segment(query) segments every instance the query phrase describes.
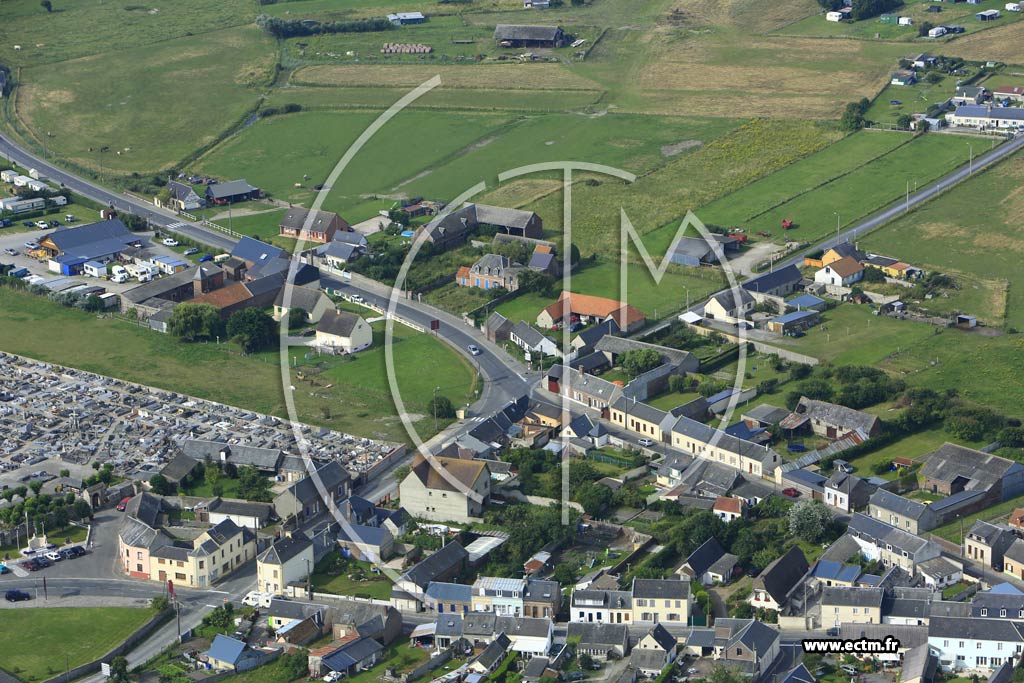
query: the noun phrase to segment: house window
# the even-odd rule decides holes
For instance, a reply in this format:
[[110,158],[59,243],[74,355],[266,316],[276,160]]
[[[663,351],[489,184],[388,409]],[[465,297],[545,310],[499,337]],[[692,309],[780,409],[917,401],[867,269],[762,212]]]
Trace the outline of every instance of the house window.
[[143,555],[141,551],[139,552],[137,552],[137,559],[140,560],[142,559],[142,555]]
[[142,564],[137,564],[137,572],[143,572],[143,569]]
[[987,608],[983,608],[980,610],[980,614],[982,617],[986,617],[988,615],[988,611]]
[[200,570],[204,569],[205,562],[203,561],[199,561],[198,566]]

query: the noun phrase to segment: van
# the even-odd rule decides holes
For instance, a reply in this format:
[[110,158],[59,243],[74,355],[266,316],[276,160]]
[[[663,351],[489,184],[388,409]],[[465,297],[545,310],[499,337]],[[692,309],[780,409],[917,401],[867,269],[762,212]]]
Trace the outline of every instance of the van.
[[218,264],[222,263],[227,260],[232,256],[226,253],[222,253],[213,258],[214,263]]
[[121,284],[126,283],[128,279],[127,273],[121,272],[111,276],[110,281],[114,283]]
[[257,591],[251,591],[241,601],[243,605],[265,609],[270,607],[271,601],[274,597],[273,594]]
[[115,276],[120,275],[128,275],[127,271],[125,267],[119,264],[114,264],[111,269],[111,274]]

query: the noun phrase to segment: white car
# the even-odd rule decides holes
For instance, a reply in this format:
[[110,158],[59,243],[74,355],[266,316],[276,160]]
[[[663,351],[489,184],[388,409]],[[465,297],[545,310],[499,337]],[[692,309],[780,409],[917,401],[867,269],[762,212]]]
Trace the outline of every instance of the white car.
[[54,562],[58,562],[64,559],[62,555],[56,550],[52,550],[45,553],[45,557],[50,560]]
[[34,249],[38,248],[38,244],[33,241],[29,241],[24,243],[24,246],[30,249]]
[[467,347],[472,356],[477,356],[482,353],[480,349],[476,346],[471,344]]
[[364,298],[360,295],[356,294],[349,296],[351,302],[358,303],[362,303],[364,302]]
[[654,445],[654,441],[647,437],[643,437],[637,440],[639,444],[644,447],[649,447]]
[[8,255],[11,256],[16,256],[20,255],[18,251],[12,248],[8,248],[3,251]]
[[36,227],[40,229],[46,229],[50,227],[48,222],[44,220],[40,220],[36,222]]
[[333,683],[342,679],[343,675],[341,672],[335,671],[331,671],[323,677],[323,681],[327,683]]
[[174,247],[179,245],[178,241],[177,241],[172,238],[165,238],[162,240],[162,244],[169,247]]

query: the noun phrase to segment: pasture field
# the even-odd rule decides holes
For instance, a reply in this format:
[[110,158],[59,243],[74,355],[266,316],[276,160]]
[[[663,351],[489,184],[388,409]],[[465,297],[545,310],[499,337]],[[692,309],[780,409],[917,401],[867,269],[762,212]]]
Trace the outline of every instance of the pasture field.
[[[680,222],[689,210],[694,210],[818,151],[843,136],[832,127],[805,121],[781,121],[757,119],[738,126],[727,134],[673,158],[657,171],[641,176],[632,184],[608,177],[597,177],[594,184],[579,182],[573,186],[573,224],[574,238],[584,255],[618,253],[621,210],[625,210],[636,231],[643,236],[649,248],[654,244],[663,245],[661,254],[670,243]],[[546,230],[560,231],[562,218],[560,191],[538,198],[536,185],[524,185],[525,206],[543,216]],[[513,183],[497,192],[503,201],[516,205]],[[661,234],[649,236],[659,229]],[[481,201],[491,201],[486,195]]]
[[[907,259],[925,269],[962,274],[966,284],[954,296],[952,304],[993,324],[999,324],[999,312],[1005,309],[1005,323],[1010,327],[1024,328],[1024,275],[1019,265],[1024,248],[1024,158],[1018,154],[964,182],[905,216],[861,238],[862,248]],[[975,295],[977,288],[987,282],[993,283],[984,288],[991,293],[989,297]],[[951,305],[944,300],[921,302],[924,307]],[[1008,298],[1002,285],[1007,281],[1009,285]]]
[[[374,32],[323,34],[289,39],[285,44],[284,59],[287,64],[346,63],[365,65],[384,64],[431,64],[441,66],[449,64],[471,64],[488,59],[514,59],[525,51],[521,49],[499,47],[493,39],[494,26],[472,24],[459,16],[441,16],[430,14],[427,23],[397,26],[391,30]],[[383,43],[423,44],[433,48],[429,54],[382,54]],[[581,27],[565,25],[563,30],[574,37],[594,42],[599,32],[595,27]],[[571,58],[575,50],[567,45],[561,48],[546,50],[545,54],[567,60]]]
[[[19,354],[282,417],[287,416],[282,393],[278,351],[242,356],[230,344],[183,344],[170,337],[130,323],[108,319],[46,301],[41,297],[0,287],[0,308],[4,313],[4,325],[0,326],[0,349]],[[323,384],[333,383],[333,388],[314,387],[305,381],[293,380],[297,408],[302,421],[363,436],[406,441],[407,436],[397,417],[384,370],[383,333],[377,332],[374,346],[349,360],[325,358],[328,366],[320,377],[330,377]],[[433,433],[433,420],[425,421],[421,411],[436,383],[420,371],[427,363],[442,370],[445,378],[441,392],[459,406],[472,396],[475,373],[469,363],[444,343],[396,324],[395,329],[395,363],[400,389],[411,413],[421,413],[413,420],[423,438]],[[301,348],[293,349],[300,370],[304,360]]]
[[[979,4],[942,4],[940,13],[928,13],[928,7],[935,4],[929,0],[910,0],[901,7],[891,12],[902,17],[911,17],[914,25],[906,26],[884,24],[877,17],[855,22],[828,22],[823,11],[777,30],[779,35],[820,37],[912,42],[922,43],[922,47],[938,44],[934,51],[950,54],[958,54],[953,47],[947,48],[942,44],[950,42],[950,38],[932,39],[917,36],[920,24],[947,25],[952,24],[964,26],[968,35],[1000,25],[1018,21],[1022,14],[1004,11],[1005,0],[984,0]],[[988,9],[998,9],[1003,16],[993,22],[979,22],[973,17],[976,13]]]
[[782,231],[779,224],[770,225],[764,220],[757,220],[774,207],[784,206],[796,198],[813,192],[829,181],[840,178],[911,142],[910,134],[895,133],[891,134],[861,131],[848,136],[825,148],[737,191],[702,207],[696,213],[703,222],[717,225],[769,231],[781,237]]
[[294,18],[311,19],[319,21],[344,21],[365,18],[381,17],[394,12],[423,11],[428,17],[443,16],[498,9],[522,9],[522,4],[517,0],[472,0],[467,3],[450,4],[432,3],[427,4],[419,0],[350,0],[341,5],[335,0],[291,0],[262,6],[259,12],[287,19]]
[[602,85],[559,64],[547,63],[526,64],[510,63],[485,65],[480,68],[449,68],[438,74],[437,67],[429,65],[318,65],[299,68],[288,81],[294,85],[307,85],[319,87],[362,87],[369,83],[376,87],[394,87],[411,89],[440,74],[443,87],[449,88],[493,90],[497,86],[502,86],[511,100],[519,89],[536,90],[600,90]]
[[[213,4],[205,0],[150,0],[144,4],[127,4],[105,0],[58,0],[53,3],[53,12],[47,13],[37,0],[4,0],[0,33],[0,63],[12,67],[28,67],[106,53],[117,54],[126,50],[188,36],[196,36],[250,23],[254,17],[254,4],[249,0],[227,0]],[[112,37],[111,27],[117,27],[116,37]],[[104,86],[111,87],[116,79],[111,79]],[[136,86],[143,85],[143,81],[132,81]],[[207,39],[216,41],[215,33]]]
[[[781,233],[781,221],[788,218],[796,222],[797,228],[789,231],[794,239],[813,243],[829,235],[836,228],[837,214],[841,225],[850,225],[895,201],[903,199],[909,180],[911,190],[935,180],[968,160],[969,150],[964,138],[958,136],[925,134],[874,159],[834,178],[809,192],[797,194],[777,205],[767,202],[765,208],[772,207],[752,221],[739,224],[749,230],[774,230],[776,234]],[[708,219],[715,223],[716,213],[707,211]],[[747,186],[744,191],[758,192],[756,186]],[[728,205],[729,197],[724,197],[720,203]],[[889,134],[864,132],[859,135]]]
[[[643,312],[652,320],[660,318],[684,308],[689,292],[689,301],[693,303],[722,288],[726,283],[720,271],[707,268],[688,268],[676,265],[670,265],[661,282],[657,283],[643,264],[630,263],[627,268],[627,301]],[[598,259],[595,263],[590,263],[572,274],[571,291],[620,300],[620,266],[617,260]]]
[[[45,138],[48,149],[80,166],[111,172],[155,171],[171,167],[217,137],[256,106],[260,90],[270,84],[274,66],[273,42],[254,27],[243,27],[165,41],[155,45],[115,51],[108,55],[84,57],[62,63],[58,69],[46,64],[22,69],[22,82],[16,97],[19,120],[26,122],[38,140]],[[181,86],[186,74],[190,86]]]
[[[315,195],[314,185],[322,183],[348,148],[378,115],[370,112],[313,112],[277,116],[262,120],[219,146],[196,165],[203,171],[223,177],[244,177],[281,200],[297,203],[310,203]],[[399,183],[422,171],[443,163],[447,158],[510,122],[506,117],[490,114],[459,115],[416,111],[404,113],[391,121],[352,161],[333,188],[324,208],[341,212],[350,221],[369,218],[377,209],[362,215],[351,215],[350,208],[375,195],[407,196]],[[392,200],[380,203],[376,208],[385,208],[393,204]],[[389,158],[395,163],[380,163]]]
[[127,607],[79,607],[75,608],[24,608],[4,610],[4,615],[0,622],[0,639],[8,645],[0,649],[0,668],[30,683],[45,680],[61,674],[67,666],[73,668],[102,656],[122,642],[134,631],[154,615],[151,609]]
[[[1019,45],[1024,44],[1024,24],[1019,21],[1008,23],[1001,23],[1003,19],[991,23],[1000,24],[982,32],[974,33],[954,41],[957,56],[970,60],[983,61],[991,60],[1013,65],[1021,65],[1023,61]],[[1002,12],[1004,18],[1010,12]]]
[[[553,90],[517,90],[514,97],[509,97],[508,91],[479,88],[469,89],[449,88],[441,86],[421,97],[412,105],[412,109],[438,109],[522,112],[557,112],[587,109],[598,102],[603,93],[598,90],[574,90],[561,92]],[[266,107],[281,107],[290,103],[297,103],[305,110],[327,110],[372,109],[379,112],[391,106],[409,92],[409,88],[351,87],[311,87],[290,85],[273,91],[264,101]]]
[[836,364],[877,365],[891,354],[905,351],[934,335],[936,329],[930,325],[871,315],[871,308],[865,305],[843,304],[821,314],[822,322],[808,331],[805,336],[797,338],[785,337],[773,342],[777,345]]
[[[524,164],[548,161],[575,160],[607,164],[643,173],[669,161],[662,149],[684,140],[713,140],[730,129],[729,121],[610,114],[598,117],[562,114],[515,118],[498,113],[434,112],[412,110],[395,117],[366,146],[340,177],[324,207],[341,212],[349,221],[367,219],[399,197],[418,196],[448,200],[483,180],[494,186],[499,172]],[[283,200],[299,203],[312,201],[314,184],[322,182],[348,147],[377,115],[370,112],[306,112],[263,119],[215,149],[198,164],[202,171],[223,177],[244,177]],[[381,164],[380,159],[393,159],[400,163]]]

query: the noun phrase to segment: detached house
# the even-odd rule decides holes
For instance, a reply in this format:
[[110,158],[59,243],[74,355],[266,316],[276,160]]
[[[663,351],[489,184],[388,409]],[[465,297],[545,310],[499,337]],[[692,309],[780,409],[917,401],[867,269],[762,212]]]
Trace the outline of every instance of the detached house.
[[204,205],[204,201],[195,191],[192,186],[173,180],[169,180],[167,187],[170,196],[165,200],[158,197],[154,203],[169,209],[180,212],[197,210]]
[[[294,516],[300,521],[317,516],[323,511],[333,509],[351,493],[351,474],[337,461],[331,461],[315,469],[315,477],[306,477],[294,483],[274,498],[274,507],[277,514],[283,521]],[[321,485],[326,498],[322,498],[320,490]]]
[[779,655],[780,651],[780,632],[764,623],[750,619],[721,618],[714,621],[714,659],[723,661],[746,672],[755,674],[753,679],[758,680],[760,673],[768,671]]
[[354,313],[343,311],[329,310],[324,312],[316,328],[316,344],[320,347],[348,354],[357,352],[370,347],[372,343],[372,329],[365,319]]
[[726,552],[717,539],[711,537],[691,554],[675,573],[686,578],[698,581],[703,585],[711,585],[717,583],[728,584],[731,580],[740,561],[737,556]]
[[400,482],[400,496],[403,506],[412,516],[438,521],[449,521],[466,523],[480,517],[490,498],[490,475],[485,463],[478,460],[465,460],[443,457],[427,457],[418,454],[413,461],[410,473]]
[[469,267],[463,267],[458,270],[456,277],[456,284],[460,286],[473,287],[487,290],[501,288],[510,291],[518,290],[518,274],[523,269],[521,265],[512,263],[507,257],[497,254],[486,254]]
[[637,643],[630,656],[630,665],[639,672],[646,676],[655,677],[667,666],[675,660],[678,646],[676,637],[669,633],[662,624],[658,624],[648,631]]
[[677,579],[642,579],[634,578],[632,588],[633,623],[652,623],[675,622],[687,623],[689,619],[691,599],[690,582]]
[[849,287],[863,278],[864,266],[858,261],[851,257],[845,257],[841,259],[823,267],[815,273],[814,282],[837,287]]
[[790,596],[808,572],[809,566],[805,556],[798,546],[795,546],[767,566],[753,581],[752,592],[749,602],[755,608],[761,607],[772,610],[779,611],[788,601]]
[[336,213],[319,210],[310,210],[300,207],[290,207],[282,219],[279,228],[279,234],[284,237],[295,238],[324,244],[332,241],[337,231],[345,231],[349,230],[349,224]]

